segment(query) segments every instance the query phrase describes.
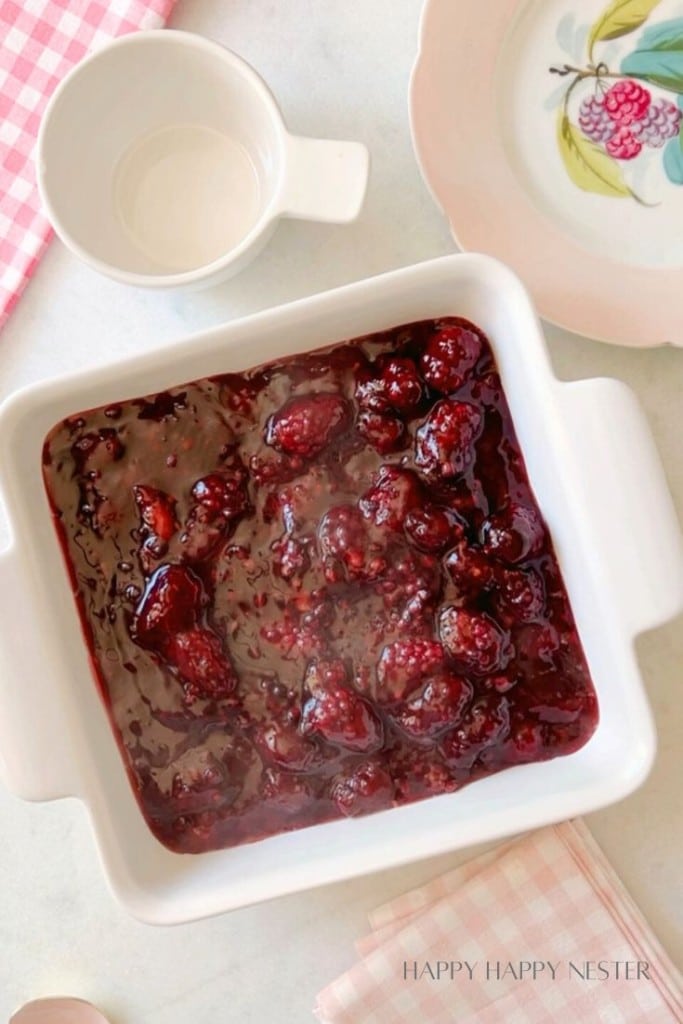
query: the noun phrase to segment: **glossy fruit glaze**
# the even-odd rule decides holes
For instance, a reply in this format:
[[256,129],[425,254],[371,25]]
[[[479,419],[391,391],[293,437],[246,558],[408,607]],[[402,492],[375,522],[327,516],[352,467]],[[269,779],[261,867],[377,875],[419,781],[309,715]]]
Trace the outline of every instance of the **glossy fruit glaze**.
[[44,447],[44,478],[95,671],[140,806],[154,835],[176,852],[200,852],[445,793],[507,767],[572,753],[586,742],[597,725],[597,703],[552,544],[532,493],[488,340],[472,323],[452,318],[418,323],[240,373],[203,379],[163,393],[75,415],[53,428]]

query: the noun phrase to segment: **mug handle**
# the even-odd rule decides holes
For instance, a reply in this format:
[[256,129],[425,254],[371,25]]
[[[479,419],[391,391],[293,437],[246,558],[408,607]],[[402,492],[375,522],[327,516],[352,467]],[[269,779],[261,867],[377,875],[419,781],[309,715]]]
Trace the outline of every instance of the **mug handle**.
[[350,223],[358,217],[364,201],[368,183],[370,158],[367,148],[360,142],[313,139],[288,134],[286,138],[285,175],[278,204],[280,216],[331,223]]

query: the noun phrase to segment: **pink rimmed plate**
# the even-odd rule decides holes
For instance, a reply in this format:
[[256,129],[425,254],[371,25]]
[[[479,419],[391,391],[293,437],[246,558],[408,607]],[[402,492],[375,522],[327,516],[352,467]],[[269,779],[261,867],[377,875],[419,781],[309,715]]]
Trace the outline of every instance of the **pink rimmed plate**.
[[490,253],[510,265],[525,280],[543,317],[570,330],[616,344],[647,347],[668,343],[683,347],[683,10],[677,0],[463,0],[426,0],[422,18],[420,47],[411,82],[410,115],[415,150],[425,181],[449,220],[455,240],[462,249]]

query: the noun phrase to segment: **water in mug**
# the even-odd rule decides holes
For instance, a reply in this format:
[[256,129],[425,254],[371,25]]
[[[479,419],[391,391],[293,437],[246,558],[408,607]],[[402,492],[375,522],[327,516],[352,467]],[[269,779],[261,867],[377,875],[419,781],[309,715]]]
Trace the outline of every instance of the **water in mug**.
[[260,206],[259,182],[256,170],[246,149],[237,141],[209,127],[195,124],[176,124],[153,132],[136,141],[120,161],[115,180],[115,195],[118,213],[131,240],[160,271],[186,271],[209,264],[239,243],[257,222]]

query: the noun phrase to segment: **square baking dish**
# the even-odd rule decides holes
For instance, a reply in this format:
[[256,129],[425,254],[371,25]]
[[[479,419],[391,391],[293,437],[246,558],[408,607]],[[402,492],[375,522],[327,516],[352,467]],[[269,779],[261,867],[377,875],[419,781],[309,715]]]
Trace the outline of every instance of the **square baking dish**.
[[[37,801],[75,795],[88,807],[105,871],[116,896],[138,918],[153,923],[174,923],[199,918],[284,894],[370,872],[589,812],[626,796],[645,779],[657,744],[634,651],[634,636],[669,619],[683,607],[683,552],[679,527],[650,431],[632,393],[619,382],[601,379],[562,384],[553,376],[540,327],[523,287],[506,268],[485,256],[459,255],[420,264],[237,321],[108,367],[31,387],[11,397],[0,410],[0,490],[9,520],[11,543],[0,555],[0,752],[6,785],[20,796]],[[169,851],[150,833],[137,805],[95,681],[41,479],[41,446],[52,425],[74,412],[163,390],[201,377],[244,370],[257,364],[416,320],[458,315],[476,322],[490,337],[534,492],[551,533],[599,700],[601,723],[588,745],[569,757],[513,768],[454,793],[361,818],[333,822],[210,853],[183,856]]]

